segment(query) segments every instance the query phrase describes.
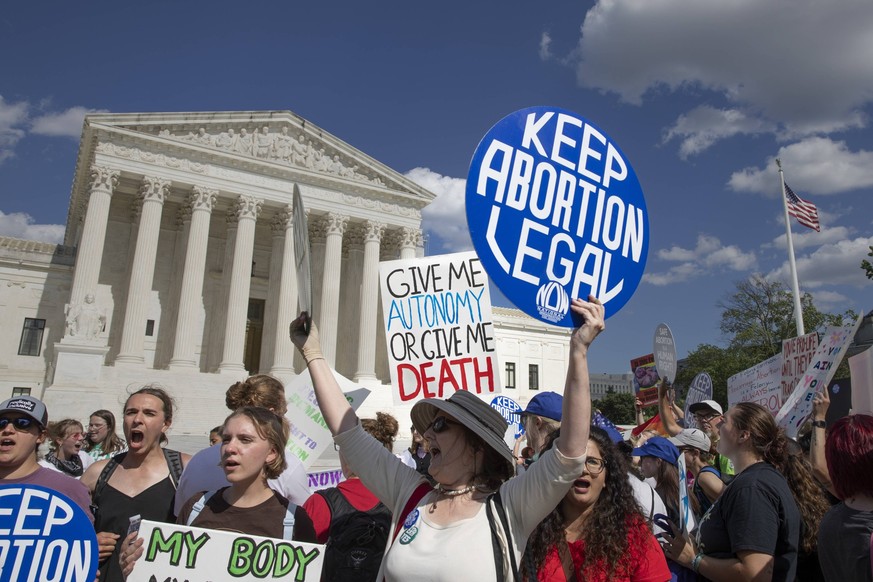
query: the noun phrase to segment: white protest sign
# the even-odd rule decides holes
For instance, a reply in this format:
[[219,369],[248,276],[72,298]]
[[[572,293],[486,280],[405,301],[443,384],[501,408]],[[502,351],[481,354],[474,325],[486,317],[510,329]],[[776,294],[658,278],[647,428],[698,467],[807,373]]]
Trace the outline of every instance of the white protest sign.
[[[300,459],[305,468],[310,467],[333,442],[332,436],[323,418],[317,403],[311,378],[307,369],[285,386],[288,409],[285,415],[289,422],[291,431],[287,449]],[[332,370],[333,374],[353,409],[356,411],[371,391],[360,387],[338,373]]]
[[306,215],[298,185],[294,183],[292,212],[294,244],[295,264],[298,292],[298,303],[300,310],[312,315],[311,266],[311,259],[308,228]]
[[345,479],[341,469],[337,468],[338,469],[333,469],[316,472],[312,472],[308,473],[308,484],[310,491],[314,492],[320,490],[336,486]]
[[782,354],[777,354],[772,357],[750,368],[732,376],[727,380],[728,396],[728,406],[731,407],[740,402],[750,402],[759,404],[763,406],[774,415],[779,411],[781,403]]
[[384,262],[379,265],[390,372],[394,389],[394,401],[396,405],[408,404],[426,397],[447,397],[458,390],[467,390],[484,398],[501,392],[500,380],[487,275],[474,252]]
[[862,314],[853,325],[844,327],[830,327],[826,328],[814,357],[794,391],[776,415],[776,422],[783,428],[789,438],[795,438],[800,428],[812,411],[812,399],[816,393],[826,388],[832,378],[848,346],[852,341],[863,318]]
[[677,366],[677,358],[675,345],[673,336],[671,331],[667,324],[662,323],[657,326],[653,339],[653,352],[656,368],[660,377],[670,382],[675,381]]
[[680,451],[677,461],[679,480],[680,520],[681,518],[680,528],[686,532],[690,533],[692,524],[690,502],[687,479],[687,469],[684,454]]
[[815,331],[803,336],[782,340],[782,369],[780,406],[788,400],[802,375],[812,360],[818,345],[818,335]]
[[686,394],[684,414],[685,428],[698,428],[696,418],[690,411],[690,406],[699,402],[712,399],[712,395],[713,383],[711,377],[705,372],[701,372],[694,377]]
[[32,485],[17,484],[13,485],[0,485],[0,582],[61,580],[77,582],[93,582],[96,575],[98,560],[98,549],[95,531],[86,512],[69,498],[59,492],[43,487]]
[[250,582],[258,581],[291,580],[298,582],[319,581],[323,563],[324,546],[320,545],[237,533],[142,520],[139,533],[144,542],[142,555],[136,563],[127,582],[152,582],[156,580],[236,580]]

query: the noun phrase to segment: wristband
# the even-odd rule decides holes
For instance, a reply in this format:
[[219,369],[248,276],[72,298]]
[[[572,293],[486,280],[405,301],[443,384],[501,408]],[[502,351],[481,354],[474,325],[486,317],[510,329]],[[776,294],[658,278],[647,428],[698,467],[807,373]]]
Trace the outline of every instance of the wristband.
[[827,425],[825,420],[813,420],[811,423],[812,427],[826,429]]
[[693,559],[691,563],[691,569],[696,573],[700,572],[699,571],[700,564],[704,556],[704,553],[698,553]]

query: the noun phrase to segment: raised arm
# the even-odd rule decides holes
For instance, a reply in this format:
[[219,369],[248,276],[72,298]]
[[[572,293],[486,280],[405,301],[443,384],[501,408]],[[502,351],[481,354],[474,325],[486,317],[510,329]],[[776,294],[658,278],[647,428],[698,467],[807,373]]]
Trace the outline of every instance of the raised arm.
[[342,391],[322,353],[317,329],[313,323],[307,336],[304,325],[310,316],[304,312],[290,324],[290,335],[292,341],[299,351],[306,362],[313,384],[316,397],[325,422],[332,434],[336,435],[352,428],[358,423],[358,419]]
[[658,408],[661,421],[666,432],[671,436],[676,436],[683,430],[677,422],[674,417],[671,404],[668,393],[670,386],[664,378],[658,386]]
[[589,433],[591,418],[591,408],[588,360],[588,348],[598,334],[605,329],[603,305],[591,294],[587,302],[580,299],[573,300],[570,308],[584,320],[581,326],[575,329],[571,337],[570,344],[569,363],[565,385],[563,400],[561,436],[557,444],[561,453],[569,457],[579,457],[585,454]]
[[830,477],[825,456],[826,428],[822,425],[825,421],[830,402],[827,387],[823,391],[815,393],[812,403],[812,421],[821,425],[812,427],[810,450],[810,463],[814,477],[832,494],[836,495]]

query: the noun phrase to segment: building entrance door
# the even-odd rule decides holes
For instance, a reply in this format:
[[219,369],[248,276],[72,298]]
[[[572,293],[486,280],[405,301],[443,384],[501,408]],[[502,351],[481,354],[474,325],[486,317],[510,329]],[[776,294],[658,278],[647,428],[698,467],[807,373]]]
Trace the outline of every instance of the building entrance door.
[[259,373],[259,367],[261,355],[262,335],[263,331],[265,307],[265,300],[255,299],[250,299],[249,301],[246,331],[246,336],[244,356],[244,365],[246,370],[252,375]]

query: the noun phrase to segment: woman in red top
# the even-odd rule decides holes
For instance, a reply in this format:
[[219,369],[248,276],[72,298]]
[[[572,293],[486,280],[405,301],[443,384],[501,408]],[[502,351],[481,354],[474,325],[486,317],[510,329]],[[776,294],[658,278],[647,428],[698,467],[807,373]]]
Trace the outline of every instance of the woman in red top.
[[663,553],[649,525],[641,514],[628,479],[628,469],[626,461],[606,432],[591,426],[585,470],[561,502],[530,536],[523,563],[524,580],[541,582],[586,581],[607,581],[664,582],[672,578]]

